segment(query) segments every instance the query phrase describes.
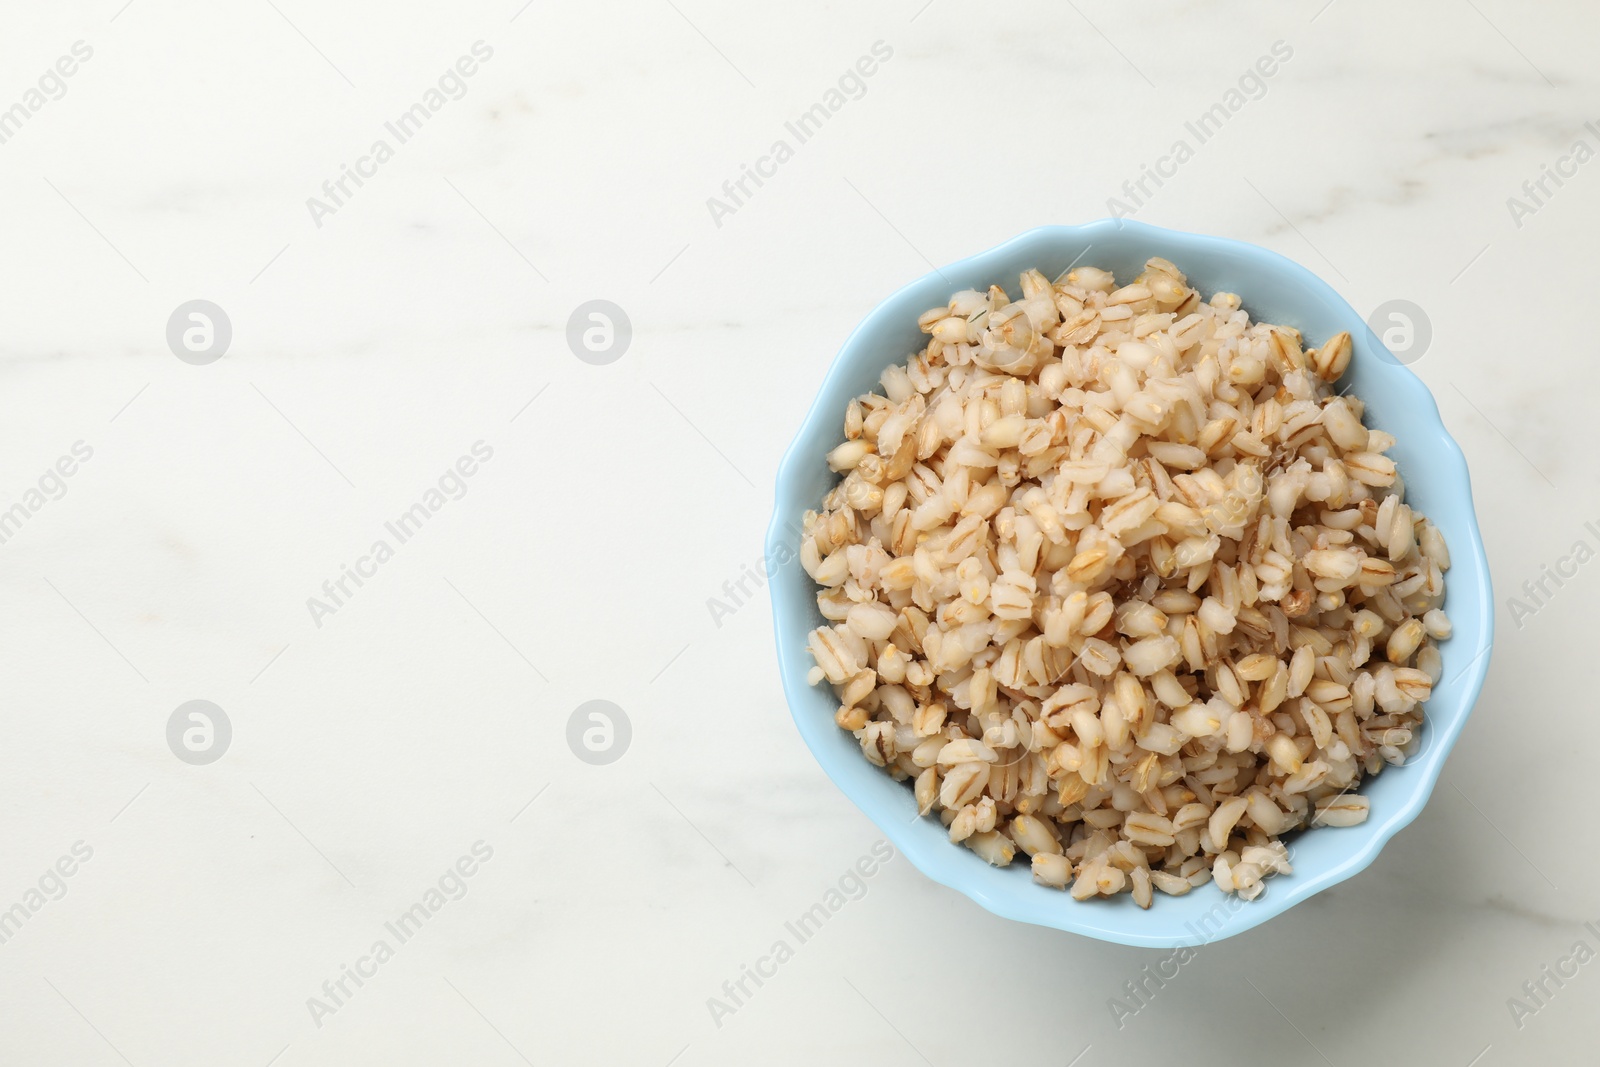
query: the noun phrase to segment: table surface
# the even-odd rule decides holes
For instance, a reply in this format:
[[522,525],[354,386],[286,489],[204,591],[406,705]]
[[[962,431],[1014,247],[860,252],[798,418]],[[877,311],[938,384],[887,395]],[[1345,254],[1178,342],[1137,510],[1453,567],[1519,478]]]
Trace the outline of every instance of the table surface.
[[[1600,192],[1591,5],[1497,1],[1184,4],[890,2],[754,6],[721,1],[341,5],[98,0],[16,12],[0,40],[0,185],[8,205],[0,284],[0,572],[7,742],[0,750],[0,1061],[22,1064],[519,1064],[967,1063],[1105,1064],[1178,1053],[1191,1063],[1574,1064],[1590,1051],[1600,984],[1600,860],[1592,846],[1595,630],[1581,609],[1599,581],[1600,515],[1593,502],[1594,325],[1583,317]],[[777,680],[759,558],[776,464],[841,339],[878,300],[913,277],[1038,225],[1114,213],[1263,244],[1311,267],[1366,314],[1403,300],[1432,339],[1412,357],[1469,459],[1498,592],[1500,631],[1485,692],[1428,808],[1363,874],[1175,969],[1163,956],[1002,921],[891,856],[858,884],[847,875],[878,835],[820,772],[791,726]],[[623,309],[631,337],[584,317],[595,299]],[[830,899],[839,907],[804,939],[786,923]],[[184,305],[209,300],[211,332]]]

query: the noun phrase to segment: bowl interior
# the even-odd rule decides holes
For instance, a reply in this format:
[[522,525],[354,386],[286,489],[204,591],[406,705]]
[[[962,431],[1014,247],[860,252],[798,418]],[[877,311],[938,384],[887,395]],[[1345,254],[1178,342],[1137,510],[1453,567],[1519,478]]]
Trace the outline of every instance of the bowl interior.
[[[1482,686],[1492,634],[1492,596],[1464,458],[1442,425],[1432,397],[1418,378],[1391,355],[1352,307],[1314,274],[1273,252],[1227,239],[1179,233],[1128,221],[1103,221],[1082,226],[1041,228],[915,281],[876,307],[843,346],[779,471],[775,513],[766,546],[780,667],[796,726],[826,772],[920,870],[1003,916],[1133,945],[1172,946],[1213,940],[1243,931],[1370,864],[1382,845],[1421,810]],[[1138,909],[1127,895],[1083,904],[1033,882],[1023,855],[1007,869],[992,868],[965,847],[951,844],[936,817],[918,818],[908,783],[896,783],[864,759],[853,737],[833,724],[836,702],[828,685],[807,686],[806,633],[823,622],[815,604],[815,586],[795,558],[801,519],[838,480],[826,467],[825,453],[843,440],[842,421],[849,399],[880,388],[877,378],[889,363],[904,361],[926,344],[916,318],[960,289],[1000,285],[1015,297],[1021,271],[1035,267],[1051,279],[1077,262],[1111,270],[1125,283],[1154,255],[1172,260],[1206,299],[1219,289],[1240,294],[1252,318],[1297,327],[1310,346],[1343,329],[1354,338],[1351,367],[1341,384],[1367,403],[1367,422],[1396,436],[1393,450],[1411,502],[1442,529],[1451,552],[1446,607],[1455,629],[1441,647],[1444,675],[1428,703],[1423,739],[1404,767],[1391,767],[1361,786],[1373,806],[1368,822],[1353,828],[1321,828],[1290,839],[1294,874],[1271,877],[1264,895],[1244,903],[1209,884],[1181,898],[1158,896],[1150,911]]]

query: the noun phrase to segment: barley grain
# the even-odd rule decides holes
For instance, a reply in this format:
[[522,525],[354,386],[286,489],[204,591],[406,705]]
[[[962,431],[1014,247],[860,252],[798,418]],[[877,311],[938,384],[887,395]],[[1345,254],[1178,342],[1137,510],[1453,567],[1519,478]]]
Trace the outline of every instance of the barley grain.
[[865,758],[898,779],[911,779],[919,813],[938,815],[949,837],[999,867],[1029,855],[1035,881],[1083,899],[1128,892],[1140,908],[1210,881],[1249,900],[1290,867],[1280,835],[1309,826],[1352,826],[1366,819],[1370,802],[1352,789],[1414,746],[1452,627],[1442,608],[1449,553],[1439,529],[1406,503],[1389,434],[1365,426],[1363,402],[1332,389],[1351,361],[1352,339],[1342,332],[1309,349],[1295,330],[1249,320],[1236,293],[1201,299],[1174,264],[1154,258],[1126,284],[1088,264],[1054,280],[1026,271],[1016,300],[999,288],[963,291],[920,317],[926,349],[880,376],[882,390],[847,405],[843,439],[825,458],[840,481],[804,520],[798,558],[816,584],[823,623],[808,635],[811,684],[829,683],[838,699],[835,723],[854,734]]

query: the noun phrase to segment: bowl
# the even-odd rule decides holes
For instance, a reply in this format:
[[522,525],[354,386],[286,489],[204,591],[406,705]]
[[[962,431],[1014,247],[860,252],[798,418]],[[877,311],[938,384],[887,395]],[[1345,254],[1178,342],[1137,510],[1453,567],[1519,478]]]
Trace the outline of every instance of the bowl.
[[[1363,319],[1336,291],[1304,267],[1274,252],[1233,239],[1184,233],[1126,220],[1104,220],[1081,225],[1041,227],[920,278],[887,298],[869,313],[840,349],[778,471],[774,514],[765,546],[783,688],[797,728],[824,771],[918,870],[1000,916],[1132,946],[1170,948],[1215,941],[1250,929],[1366,868],[1390,839],[1420,814],[1474,705],[1487,670],[1493,631],[1492,590],[1464,456],[1444,427],[1428,387],[1385,348]],[[864,758],[854,738],[834,724],[835,699],[829,685],[808,686],[807,632],[824,622],[815,603],[816,587],[796,559],[801,519],[837,481],[824,456],[843,439],[843,413],[853,397],[877,389],[881,370],[924,347],[916,318],[958,290],[998,284],[1018,296],[1018,274],[1032,267],[1053,278],[1076,261],[1101,267],[1130,280],[1153,255],[1175,262],[1205,298],[1219,289],[1240,294],[1252,319],[1295,326],[1312,345],[1341,330],[1352,334],[1354,356],[1343,381],[1367,404],[1367,423],[1395,435],[1394,456],[1407,486],[1407,498],[1443,531],[1452,556],[1445,597],[1454,634],[1440,645],[1444,673],[1426,706],[1423,736],[1404,766],[1391,766],[1361,785],[1372,806],[1367,822],[1348,828],[1321,827],[1286,837],[1295,871],[1269,878],[1264,894],[1249,903],[1208,884],[1182,897],[1158,895],[1149,911],[1138,908],[1128,894],[1084,902],[1034,882],[1026,861],[997,869],[949,839],[936,816],[918,817],[909,782],[896,782]]]

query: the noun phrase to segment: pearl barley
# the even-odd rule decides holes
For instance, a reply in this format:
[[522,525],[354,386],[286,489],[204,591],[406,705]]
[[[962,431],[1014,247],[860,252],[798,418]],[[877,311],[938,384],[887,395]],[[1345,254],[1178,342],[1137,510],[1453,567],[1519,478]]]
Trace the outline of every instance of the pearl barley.
[[883,393],[857,397],[845,413],[845,441],[827,455],[840,481],[805,519],[799,558],[816,583],[824,624],[809,635],[813,684],[828,682],[840,701],[835,721],[854,734],[866,759],[914,786],[920,811],[939,816],[950,837],[999,867],[1027,855],[1036,880],[1081,900],[1126,892],[1147,908],[1154,890],[1178,896],[1208,881],[1251,900],[1291,864],[1280,835],[1303,827],[1356,825],[1370,806],[1354,789],[1413,745],[1451,627],[1441,608],[1449,556],[1439,529],[1404,502],[1388,435],[1364,425],[1362,401],[1332,389],[1351,361],[1351,336],[1342,332],[1309,349],[1295,328],[1251,321],[1234,293],[1202,298],[1173,263],[1155,258],[1127,285],[1089,265],[1051,281],[1034,269],[1021,275],[1019,300],[999,288],[961,292],[919,318],[927,347],[882,375]]

